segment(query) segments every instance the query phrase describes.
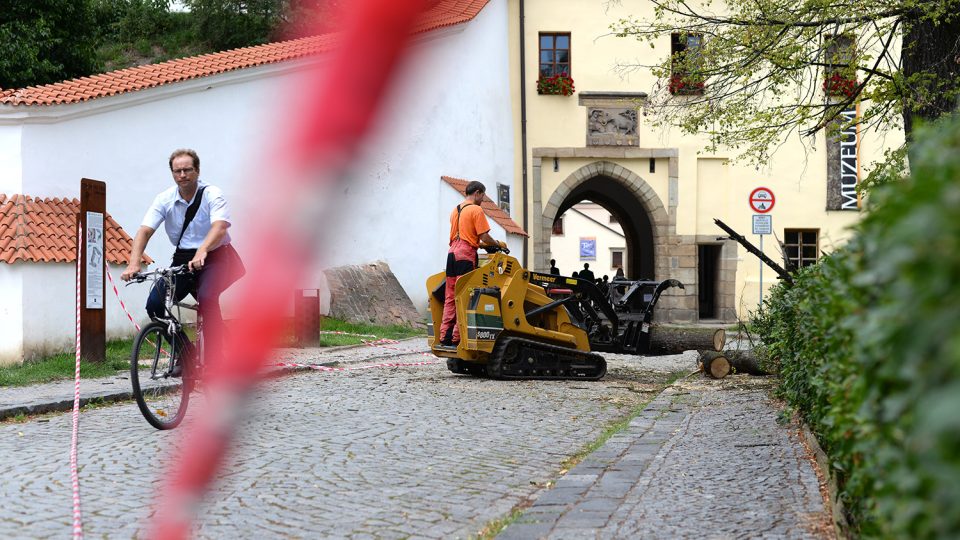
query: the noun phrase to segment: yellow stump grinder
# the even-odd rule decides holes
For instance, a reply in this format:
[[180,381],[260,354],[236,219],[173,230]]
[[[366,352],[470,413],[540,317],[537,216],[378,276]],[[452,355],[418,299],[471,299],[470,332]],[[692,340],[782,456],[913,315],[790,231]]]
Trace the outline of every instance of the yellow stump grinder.
[[430,275],[426,283],[432,320],[428,340],[434,354],[447,359],[448,369],[455,373],[487,376],[498,379],[574,379],[599,380],[606,374],[606,361],[594,351],[641,354],[648,351],[653,310],[664,289],[684,286],[674,278],[663,281],[614,281],[600,287],[589,280],[533,272],[525,269],[505,250],[487,248],[495,252],[481,260],[478,268],[460,277],[455,286],[456,319],[461,340],[455,347],[442,346],[438,334],[442,320],[445,290],[445,272]]

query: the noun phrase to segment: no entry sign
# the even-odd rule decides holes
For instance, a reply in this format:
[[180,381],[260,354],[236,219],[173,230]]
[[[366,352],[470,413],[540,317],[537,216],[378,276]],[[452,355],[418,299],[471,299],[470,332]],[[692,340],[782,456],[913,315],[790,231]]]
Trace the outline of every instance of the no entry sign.
[[766,213],[773,209],[775,202],[775,198],[773,193],[770,189],[763,187],[758,187],[752,191],[749,197],[749,204],[754,211],[760,213]]

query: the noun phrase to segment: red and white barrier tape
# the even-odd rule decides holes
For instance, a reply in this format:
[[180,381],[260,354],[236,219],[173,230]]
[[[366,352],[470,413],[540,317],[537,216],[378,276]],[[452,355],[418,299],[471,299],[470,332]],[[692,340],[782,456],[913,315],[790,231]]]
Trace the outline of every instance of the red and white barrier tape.
[[105,265],[106,273],[108,277],[114,292],[122,309],[127,316],[131,323],[134,325],[138,332],[139,332],[141,328],[130,313],[121,297],[117,287],[112,277],[109,267],[108,263],[105,258]]
[[307,368],[318,371],[331,372],[336,372],[395,367],[409,367],[430,365],[442,363],[436,359],[435,361],[412,362],[408,363],[388,362],[375,364],[355,366],[336,367],[311,364],[307,364],[291,362],[277,362],[274,366],[287,368],[292,367]]
[[[281,362],[273,364],[277,367],[306,367],[323,371],[345,371],[351,369],[367,369],[375,367],[402,367],[427,365],[441,363],[441,361],[410,363],[389,363],[343,368],[332,368],[310,364]],[[387,344],[395,344],[400,342],[386,338],[379,338],[375,335],[354,333],[342,331],[320,331],[320,334],[376,338],[374,341],[361,340],[365,345],[403,352],[405,350],[395,347],[391,347]],[[108,266],[105,261],[106,272],[118,302],[130,321],[139,332],[141,327],[137,323],[127,308],[112,277]],[[410,351],[409,354],[417,354],[433,358],[437,358],[428,352],[418,351]]]
[[80,398],[80,373],[81,351],[80,302],[80,289],[82,228],[78,223],[77,246],[76,291],[76,344],[75,367],[75,390],[72,423],[72,438],[70,454],[70,460],[73,506],[73,537],[78,540],[83,538],[82,518],[80,500],[78,466],[78,433]]
[[[408,352],[403,349],[389,346],[388,344],[395,344],[399,343],[398,341],[385,338],[373,342],[363,341],[365,345],[376,347],[403,352]],[[433,358],[437,357],[428,351],[409,351],[409,354],[416,354]]]
[[378,339],[378,336],[370,334],[363,334],[353,333],[341,331],[325,331],[321,330],[319,333],[323,335],[338,335],[358,337],[362,337],[373,338]]

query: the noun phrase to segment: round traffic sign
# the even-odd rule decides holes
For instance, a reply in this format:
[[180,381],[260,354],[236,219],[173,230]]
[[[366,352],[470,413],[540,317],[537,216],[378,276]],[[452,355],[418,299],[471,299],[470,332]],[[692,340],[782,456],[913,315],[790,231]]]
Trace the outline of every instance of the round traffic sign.
[[775,198],[772,190],[764,187],[758,187],[752,191],[749,197],[749,204],[754,211],[760,213],[766,213],[773,209],[775,202]]

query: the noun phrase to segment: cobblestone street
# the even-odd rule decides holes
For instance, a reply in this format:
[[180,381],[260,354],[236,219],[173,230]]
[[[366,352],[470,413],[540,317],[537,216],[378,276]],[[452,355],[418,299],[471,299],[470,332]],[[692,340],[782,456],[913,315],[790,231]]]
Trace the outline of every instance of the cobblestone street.
[[771,380],[737,375],[717,382],[694,375],[668,388],[623,430],[558,481],[555,488],[543,494],[499,538],[504,540],[534,538],[564,539],[679,538],[831,538],[834,533],[819,490],[818,478],[802,444],[788,428],[778,425],[776,412],[767,393]]
[[[231,460],[200,513],[197,535],[210,538],[319,537],[378,538],[465,538],[478,533],[489,521],[506,516],[516,506],[544,492],[547,482],[556,480],[563,461],[600,435],[607,425],[652,398],[674,370],[693,370],[693,356],[680,356],[670,359],[611,358],[610,373],[602,382],[502,382],[452,375],[444,365],[337,372],[300,372],[269,382],[248,414]],[[165,466],[176,432],[157,432],[144,421],[133,402],[85,410],[81,416],[79,461],[85,532],[88,537],[131,537],[137,534],[149,512],[155,486]],[[54,414],[0,425],[0,537],[63,537],[69,534],[71,504],[69,470],[70,414]],[[359,347],[327,354],[302,350],[297,361],[363,361],[417,362],[424,356]],[[401,343],[408,350],[424,350],[422,339]]]

